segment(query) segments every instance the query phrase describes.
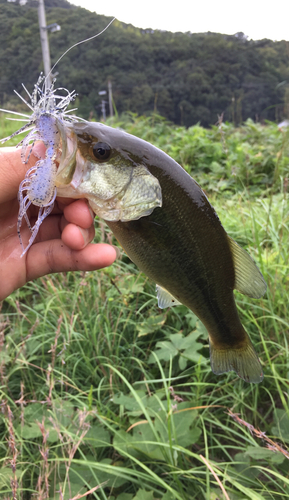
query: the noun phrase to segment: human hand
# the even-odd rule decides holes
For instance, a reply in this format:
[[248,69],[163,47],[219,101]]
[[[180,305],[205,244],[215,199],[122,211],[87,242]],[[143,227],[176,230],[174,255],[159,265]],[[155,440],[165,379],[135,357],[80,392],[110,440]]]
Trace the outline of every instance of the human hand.
[[[45,156],[45,146],[40,142],[35,144],[27,165],[21,162],[20,149],[10,148],[0,148],[0,300],[4,299],[15,290],[27,282],[50,273],[80,270],[84,271],[95,270],[111,265],[117,256],[117,252],[115,248],[107,244],[91,244],[94,234],[94,216],[85,200],[70,200],[62,198],[56,198],[55,206],[51,214],[43,221],[35,241],[24,256],[20,257],[22,250],[17,232],[17,225],[19,205],[17,195],[20,182],[24,179],[26,171],[34,165],[39,158]],[[21,235],[25,248],[29,240],[31,234],[24,220],[21,229]],[[38,207],[29,207],[29,217],[33,224],[37,217]]]

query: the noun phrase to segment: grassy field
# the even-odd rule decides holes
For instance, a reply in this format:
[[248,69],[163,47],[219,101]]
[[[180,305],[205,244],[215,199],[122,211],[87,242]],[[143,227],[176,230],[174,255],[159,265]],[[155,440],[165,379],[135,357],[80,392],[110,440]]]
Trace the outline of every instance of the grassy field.
[[[0,443],[0,496],[4,499],[57,499],[146,500],[289,499],[289,421],[288,296],[289,288],[288,265],[289,233],[288,185],[289,171],[289,135],[271,123],[260,125],[249,121],[237,129],[225,123],[206,130],[197,125],[188,129],[172,126],[156,115],[147,119],[129,115],[112,123],[158,146],[179,161],[203,187],[215,207],[226,230],[257,262],[268,285],[267,293],[261,300],[253,300],[236,293],[239,315],[260,357],[265,379],[260,385],[247,384],[232,373],[218,376],[211,373],[207,333],[198,319],[184,305],[161,311],[157,306],[154,284],[141,274],[125,255],[109,268],[96,272],[51,275],[27,285],[10,296],[1,304],[0,323],[0,382],[1,386]],[[103,222],[96,221],[97,241],[116,241]],[[9,134],[4,117],[0,117],[1,137]]]

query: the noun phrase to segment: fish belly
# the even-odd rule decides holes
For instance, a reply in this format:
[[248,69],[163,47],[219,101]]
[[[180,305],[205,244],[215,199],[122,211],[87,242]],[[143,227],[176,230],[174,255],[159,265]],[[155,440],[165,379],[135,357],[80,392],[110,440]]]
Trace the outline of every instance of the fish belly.
[[188,307],[199,317],[206,327],[212,339],[216,345],[231,345],[241,342],[246,337],[239,319],[233,295],[234,281],[234,268],[232,258],[225,231],[218,219],[206,225],[206,221],[197,221],[193,217],[182,226],[180,220],[169,221],[163,216],[162,209],[155,209],[151,216],[128,222],[107,222],[119,242],[132,261],[150,278],[159,285],[167,290],[180,302]]

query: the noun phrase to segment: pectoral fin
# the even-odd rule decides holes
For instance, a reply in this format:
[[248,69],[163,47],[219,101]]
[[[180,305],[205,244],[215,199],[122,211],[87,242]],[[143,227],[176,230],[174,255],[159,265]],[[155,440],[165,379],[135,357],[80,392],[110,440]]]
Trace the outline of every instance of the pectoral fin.
[[156,288],[158,303],[158,307],[162,309],[167,308],[165,307],[170,307],[182,304],[176,299],[166,290],[160,286],[156,284]]
[[266,290],[267,286],[262,275],[257,266],[253,260],[246,251],[239,246],[232,238],[228,236],[228,239],[232,254],[234,263],[235,271],[235,289],[244,294],[250,297],[255,298],[259,298],[263,296]]

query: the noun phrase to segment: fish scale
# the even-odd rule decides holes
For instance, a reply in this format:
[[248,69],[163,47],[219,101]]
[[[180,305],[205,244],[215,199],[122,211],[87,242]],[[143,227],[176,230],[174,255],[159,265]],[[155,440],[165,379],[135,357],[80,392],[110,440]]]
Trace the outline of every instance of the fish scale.
[[[123,223],[119,222],[107,222],[120,243],[133,261],[147,276],[167,290],[179,301],[194,311],[210,332],[220,336],[224,339],[225,331],[228,327],[228,321],[235,326],[236,322],[240,323],[237,314],[231,319],[231,311],[236,309],[233,295],[234,281],[234,269],[232,257],[226,235],[213,209],[205,198],[204,204],[205,210],[205,216],[198,203],[191,203],[192,192],[188,193],[181,189],[176,190],[175,181],[172,177],[164,188],[161,182],[163,197],[166,201],[161,208],[156,208],[150,216],[135,221]],[[201,190],[196,184],[195,189]],[[188,181],[184,175],[184,182]]]

